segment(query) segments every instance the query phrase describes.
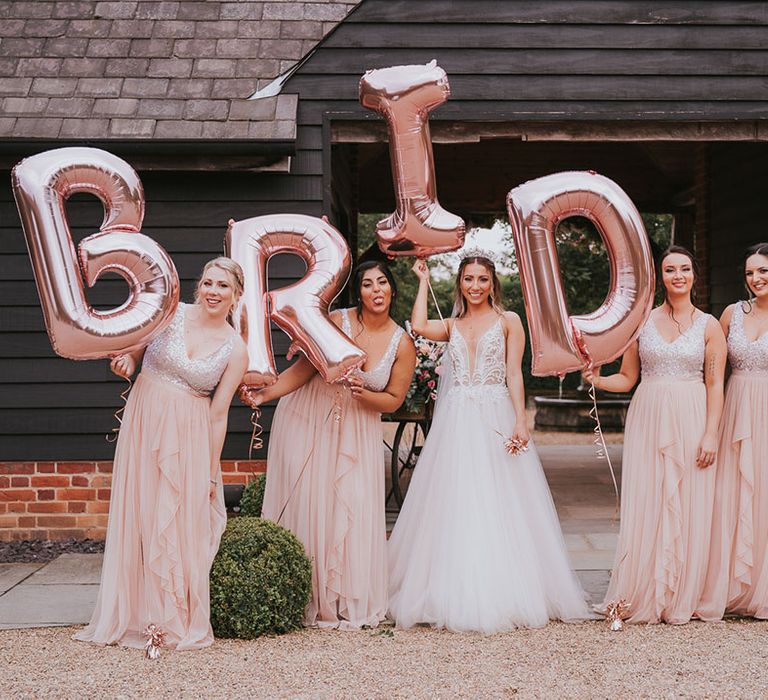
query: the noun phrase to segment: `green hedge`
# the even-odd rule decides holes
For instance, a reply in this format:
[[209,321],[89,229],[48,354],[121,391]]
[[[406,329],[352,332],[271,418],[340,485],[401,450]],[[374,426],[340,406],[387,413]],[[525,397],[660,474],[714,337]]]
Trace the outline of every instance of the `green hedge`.
[[293,534],[272,522],[253,517],[236,517],[229,521],[210,573],[211,621],[215,635],[219,637],[250,639],[263,635],[280,634],[301,628],[305,609],[309,601],[311,586],[311,567],[303,546]]
[[240,506],[240,514],[244,516],[261,517],[262,508],[266,482],[266,473],[260,473],[246,486],[241,497]]

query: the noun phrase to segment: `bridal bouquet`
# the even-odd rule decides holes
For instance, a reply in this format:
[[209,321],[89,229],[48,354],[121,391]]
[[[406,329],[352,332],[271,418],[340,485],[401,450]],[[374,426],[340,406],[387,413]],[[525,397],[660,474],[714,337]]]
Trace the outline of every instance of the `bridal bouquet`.
[[417,362],[413,377],[404,402],[404,408],[410,413],[420,413],[428,404],[436,399],[437,382],[439,374],[438,364],[445,347],[445,343],[436,342],[424,338],[413,332],[408,322],[406,322],[406,329],[414,341],[417,355]]

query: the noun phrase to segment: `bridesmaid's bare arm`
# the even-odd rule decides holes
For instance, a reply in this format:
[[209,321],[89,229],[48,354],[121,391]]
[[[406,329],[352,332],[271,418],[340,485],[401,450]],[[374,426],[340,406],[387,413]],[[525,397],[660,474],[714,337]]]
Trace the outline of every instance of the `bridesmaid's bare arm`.
[[735,304],[731,304],[723,312],[721,316],[719,321],[726,339],[730,329],[730,324]]
[[623,356],[619,372],[605,377],[600,377],[600,367],[582,370],[583,379],[594,384],[595,388],[610,392],[623,393],[630,391],[637,382],[640,375],[639,343],[636,339],[625,352]]
[[512,401],[516,417],[515,429],[511,437],[519,441],[525,446],[530,438],[525,410],[525,393],[522,369],[522,359],[525,347],[525,332],[519,317],[515,312],[505,312],[503,316],[505,325],[506,347],[506,378],[508,390]]
[[212,432],[211,455],[211,480],[215,482],[218,472],[220,459],[226,434],[229,409],[235,392],[241,383],[247,368],[248,361],[247,348],[239,335],[235,340],[233,349],[228,364],[214,393],[211,403],[210,410]]
[[407,335],[403,333],[398,348],[397,355],[392,367],[388,384],[382,392],[374,392],[363,388],[361,380],[357,377],[350,378],[350,382],[353,398],[367,408],[383,413],[393,412],[402,405],[411,382],[416,365],[416,354],[413,342]]
[[704,379],[707,391],[706,408],[706,419],[705,430],[697,454],[697,466],[705,468],[711,465],[714,461],[717,449],[719,424],[724,402],[723,390],[725,365],[727,354],[727,347],[725,337],[721,325],[713,319],[708,320],[705,338],[706,343],[704,367]]

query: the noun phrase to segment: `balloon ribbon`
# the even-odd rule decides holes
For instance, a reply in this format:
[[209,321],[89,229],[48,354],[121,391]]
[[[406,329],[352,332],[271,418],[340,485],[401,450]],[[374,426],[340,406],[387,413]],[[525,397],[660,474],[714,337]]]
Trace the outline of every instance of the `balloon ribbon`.
[[123,406],[119,407],[114,413],[114,417],[117,422],[117,426],[112,428],[109,433],[105,434],[105,438],[108,443],[113,443],[117,440],[122,424],[122,415],[127,404],[127,399],[132,387],[132,380],[129,378],[125,378],[129,385],[120,393],[120,397],[123,401]]
[[612,521],[612,526],[616,522],[620,506],[620,499],[618,486],[615,473],[605,441],[599,417],[596,396],[596,392],[594,383],[590,381],[590,387],[588,391],[589,396],[592,401],[592,407],[589,412],[590,417],[594,418],[595,424],[594,431],[594,442],[598,459],[606,459],[608,465],[614,488],[615,494],[615,509]]

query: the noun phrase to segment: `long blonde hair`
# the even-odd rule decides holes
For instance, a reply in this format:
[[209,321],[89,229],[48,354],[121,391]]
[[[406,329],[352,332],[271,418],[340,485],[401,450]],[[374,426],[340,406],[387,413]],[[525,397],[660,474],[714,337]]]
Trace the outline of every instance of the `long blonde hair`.
[[220,256],[207,262],[204,267],[197,281],[195,291],[194,300],[196,304],[199,302],[200,289],[202,282],[209,270],[216,268],[224,271],[227,275],[232,285],[234,300],[233,306],[227,315],[227,321],[233,326],[233,311],[244,290],[244,274],[240,265],[232,259],[224,256]]
[[495,270],[495,264],[488,258],[481,256],[475,256],[462,259],[457,272],[454,291],[454,304],[452,313],[452,317],[461,318],[467,313],[467,303],[461,289],[461,281],[465,267],[469,264],[473,263],[478,264],[485,268],[492,278],[492,288],[488,300],[489,304],[497,313],[502,314],[504,311],[501,298],[501,285]]

